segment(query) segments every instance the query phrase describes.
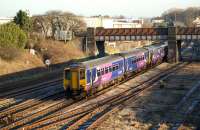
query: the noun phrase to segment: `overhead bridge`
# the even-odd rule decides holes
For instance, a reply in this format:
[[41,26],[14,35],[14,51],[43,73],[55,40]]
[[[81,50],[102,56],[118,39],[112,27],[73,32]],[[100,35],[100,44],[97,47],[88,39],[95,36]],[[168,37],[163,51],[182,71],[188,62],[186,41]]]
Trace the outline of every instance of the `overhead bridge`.
[[109,29],[105,29],[97,28],[95,31],[95,40],[98,41],[125,41],[144,40],[168,40],[168,37],[171,33],[172,35],[176,34],[176,39],[179,40],[195,40],[200,39],[200,28],[192,28],[194,27],[182,28],[178,27],[176,28],[172,27],[170,28],[129,28]]
[[107,41],[132,41],[149,40],[153,40],[168,41],[168,50],[169,48],[168,55],[168,61],[171,62],[178,62],[181,48],[181,42],[185,40],[190,41],[196,40],[200,40],[200,28],[194,27],[175,27],[171,26],[173,27],[163,28],[112,28],[108,29],[102,28],[88,28],[87,31],[85,43],[86,48],[89,52],[90,55],[94,55],[96,48],[98,49],[99,53],[103,55],[105,52],[104,42]]

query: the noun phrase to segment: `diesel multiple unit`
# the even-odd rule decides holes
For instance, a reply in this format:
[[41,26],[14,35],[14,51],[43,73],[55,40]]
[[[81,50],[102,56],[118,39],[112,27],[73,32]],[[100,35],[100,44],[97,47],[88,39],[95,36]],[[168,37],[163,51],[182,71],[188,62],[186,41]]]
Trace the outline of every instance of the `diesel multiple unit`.
[[110,85],[115,84],[143,70],[156,65],[166,60],[168,48],[167,50],[167,44],[161,43],[163,44],[155,44],[150,46],[146,46],[142,48],[133,49],[133,50],[112,55],[97,59],[83,62],[74,63],[64,70],[64,88],[68,96],[87,96],[100,90]]

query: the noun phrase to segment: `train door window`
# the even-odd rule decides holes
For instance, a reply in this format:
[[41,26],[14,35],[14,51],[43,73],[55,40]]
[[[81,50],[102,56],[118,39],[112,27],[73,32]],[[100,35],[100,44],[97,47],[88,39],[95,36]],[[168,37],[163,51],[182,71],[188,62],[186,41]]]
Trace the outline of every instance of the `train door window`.
[[109,71],[108,67],[105,68],[105,73],[107,74]]
[[135,60],[134,58],[133,63],[136,63],[136,59]]
[[97,75],[98,77],[102,75],[101,74],[100,70],[97,70]]
[[112,72],[112,66],[109,66],[109,72]]
[[80,79],[85,79],[85,71],[84,70],[80,70]]
[[101,75],[104,75],[104,68],[102,68],[101,71]]
[[134,64],[134,60],[132,60],[131,63]]
[[117,70],[116,69],[115,64],[113,67],[113,71]]
[[70,69],[66,69],[65,72],[65,78],[69,80],[71,79],[71,74]]

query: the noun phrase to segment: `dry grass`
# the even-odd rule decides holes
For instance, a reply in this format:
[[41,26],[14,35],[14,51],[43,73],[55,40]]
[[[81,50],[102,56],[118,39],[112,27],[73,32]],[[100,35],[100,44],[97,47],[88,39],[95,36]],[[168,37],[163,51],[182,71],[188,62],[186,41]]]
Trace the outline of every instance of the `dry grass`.
[[[85,55],[81,50],[81,43],[79,39],[76,39],[72,41],[66,43],[58,41],[41,39],[42,40],[37,43],[38,50],[36,51],[37,55],[32,55],[27,51],[29,50],[19,50],[20,55],[16,57],[12,60],[11,61],[7,61],[2,59],[0,59],[0,75],[2,75],[17,72],[34,68],[39,67],[43,67],[45,66],[43,62],[44,58],[43,59],[43,54],[48,54],[50,57],[51,63],[54,64],[59,63],[66,62],[72,59],[76,59],[80,58],[85,57]],[[43,51],[38,51],[41,50]]]
[[2,75],[16,72],[29,69],[41,66],[44,66],[43,61],[42,63],[41,58],[37,57],[39,56],[28,54],[30,53],[26,50],[27,51],[19,52],[21,53],[20,56],[16,57],[14,60],[10,61],[6,61],[2,59],[0,59],[0,75]]
[[79,39],[75,39],[75,40],[65,43],[64,42],[49,40],[43,40],[41,43],[41,48],[43,48],[44,52],[42,53],[46,53],[50,58],[52,63],[54,64],[58,63],[65,62],[72,59],[76,59],[80,58],[85,57],[85,55],[81,50],[80,45],[81,47],[80,43],[81,44]]
[[132,49],[135,48],[141,47],[145,45],[148,45],[152,42],[148,41],[129,41],[125,42],[116,42],[116,47],[114,47],[111,45],[112,46],[106,45],[105,48],[106,52],[110,54],[117,53],[124,51],[127,51]]

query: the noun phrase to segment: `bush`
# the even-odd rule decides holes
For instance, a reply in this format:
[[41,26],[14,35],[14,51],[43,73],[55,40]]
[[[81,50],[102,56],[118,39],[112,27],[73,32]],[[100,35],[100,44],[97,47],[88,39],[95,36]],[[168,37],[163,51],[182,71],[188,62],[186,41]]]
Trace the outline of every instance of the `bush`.
[[45,38],[40,35],[36,33],[30,33],[29,35],[29,39],[28,40],[25,48],[28,49],[37,49],[35,50],[40,51],[40,48],[41,44],[40,46],[41,43],[44,39]]
[[0,25],[0,47],[3,48],[24,48],[26,44],[27,40],[27,37],[25,32],[19,28],[16,24],[12,23],[8,23],[10,24],[6,24]]
[[15,58],[20,55],[20,50],[16,48],[0,48],[0,57],[5,60],[10,61],[14,59]]

